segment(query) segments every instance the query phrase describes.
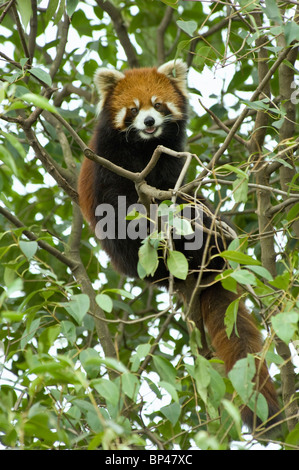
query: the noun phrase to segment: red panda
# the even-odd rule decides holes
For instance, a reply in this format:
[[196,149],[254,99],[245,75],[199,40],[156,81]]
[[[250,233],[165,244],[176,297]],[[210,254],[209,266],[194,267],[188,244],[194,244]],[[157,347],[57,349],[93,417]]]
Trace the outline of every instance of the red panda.
[[[130,171],[139,172],[145,168],[157,146],[162,145],[177,151],[184,151],[186,139],[186,125],[188,117],[188,97],[186,81],[187,67],[181,60],[167,62],[158,68],[146,68],[134,69],[124,72],[103,68],[98,70],[95,75],[95,82],[101,98],[99,105],[99,118],[89,147],[99,155]],[[125,197],[125,209],[137,203],[138,197],[134,183],[85,158],[80,172],[78,186],[80,207],[84,216],[96,232],[98,223],[102,230],[103,213],[97,209],[107,204],[113,207],[116,229],[111,236],[100,236],[102,248],[107,252],[116,270],[130,277],[138,278],[138,252],[142,240],[121,235],[117,230],[120,215],[119,196]],[[239,296],[224,289],[220,282],[202,290],[200,297],[201,314],[218,356],[224,361],[227,373],[236,361],[250,353],[258,353],[262,348],[262,341],[258,330],[242,302],[239,303],[236,329],[238,335],[233,331],[229,339],[225,331],[224,318],[227,306]],[[184,253],[189,262],[189,268],[196,273],[202,266],[203,253],[208,242],[208,258],[204,263],[203,278],[224,270],[224,260],[218,255],[225,247],[222,237],[209,236],[204,232],[202,242],[196,249],[185,249],[184,239],[175,242],[175,248]],[[181,171],[183,163],[181,159],[163,153],[156,165],[146,178],[148,184],[162,190],[168,190],[174,187]],[[279,410],[275,389],[270,379],[266,365],[257,364],[259,389],[268,402],[270,425],[276,421]],[[155,273],[148,280],[167,287],[169,274],[162,256]],[[253,423],[253,413],[246,407],[242,414],[243,421],[251,428]],[[202,217],[203,226],[209,228],[212,220],[204,211]]]

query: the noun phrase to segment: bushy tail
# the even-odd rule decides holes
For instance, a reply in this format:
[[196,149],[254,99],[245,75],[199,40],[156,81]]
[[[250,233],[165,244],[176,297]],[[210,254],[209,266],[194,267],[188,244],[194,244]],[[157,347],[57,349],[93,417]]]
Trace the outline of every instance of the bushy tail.
[[[244,304],[240,301],[236,324],[238,335],[233,331],[229,339],[225,329],[224,321],[225,313],[228,306],[232,301],[238,298],[238,295],[228,291],[222,287],[221,283],[217,283],[207,288],[201,292],[200,303],[200,308],[204,323],[207,329],[217,356],[225,362],[226,372],[229,372],[237,360],[245,357],[249,353],[256,353],[262,350],[262,340],[260,334]],[[255,380],[259,390],[267,400],[269,413],[268,420],[268,427],[278,421],[278,416],[274,416],[279,412],[280,408],[278,403],[275,389],[270,378],[266,364],[256,363],[257,374]],[[256,417],[255,422],[253,413],[247,406],[242,413],[242,418],[245,424],[252,429],[254,421],[257,425],[262,422]]]

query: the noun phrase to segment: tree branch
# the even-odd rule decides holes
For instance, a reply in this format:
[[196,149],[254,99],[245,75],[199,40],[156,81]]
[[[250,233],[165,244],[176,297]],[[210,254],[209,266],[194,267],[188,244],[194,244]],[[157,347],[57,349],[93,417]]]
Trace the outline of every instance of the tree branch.
[[68,34],[70,23],[70,19],[66,13],[64,15],[64,19],[63,21],[59,23],[57,33],[57,40],[59,40],[58,44],[55,58],[50,67],[50,68],[49,72],[52,79],[54,78],[61,64],[62,59],[65,52],[66,43],[67,43]]
[[165,34],[167,28],[171,22],[173,16],[173,12],[174,12],[173,8],[169,6],[167,6],[163,17],[162,20],[157,29],[157,63],[158,65],[162,65],[165,61],[165,44],[164,46]]
[[70,177],[70,172],[61,167],[58,164],[45,150],[41,145],[38,140],[34,132],[31,127],[27,127],[24,120],[21,124],[29,144],[33,149],[37,158],[41,161],[44,167],[48,172],[55,180],[60,187],[69,195],[74,202],[78,203],[78,194],[75,188],[76,186],[76,181]]
[[15,2],[17,0],[10,0],[5,7],[0,17],[0,25],[1,23],[12,6]]
[[110,17],[113,23],[116,33],[121,44],[126,54],[128,61],[128,63],[131,68],[138,67],[139,63],[136,52],[131,42],[121,14],[119,10],[108,0],[96,0],[99,7],[107,13]]
[[37,16],[37,1],[35,0],[31,0],[32,14],[30,21],[29,47],[28,45],[30,64],[32,64],[36,45],[37,27],[38,27]]

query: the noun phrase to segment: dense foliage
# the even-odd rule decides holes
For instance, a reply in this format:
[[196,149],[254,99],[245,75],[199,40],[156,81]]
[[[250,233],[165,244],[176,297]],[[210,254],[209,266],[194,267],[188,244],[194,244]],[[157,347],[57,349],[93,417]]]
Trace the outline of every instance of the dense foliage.
[[[1,189],[0,216],[0,354],[0,439],[3,448],[46,449],[215,449],[248,448],[267,445],[274,439],[274,448],[299,449],[298,405],[296,399],[296,379],[299,307],[298,250],[299,227],[298,164],[298,65],[299,21],[298,2],[268,0],[261,2],[250,0],[220,2],[139,0],[2,0],[0,7],[0,185]],[[173,58],[183,58],[190,68],[189,81],[192,107],[188,133],[188,150],[198,157],[192,159],[188,174],[188,183],[201,176],[192,186],[201,188],[219,210],[232,218],[239,235],[226,254],[231,266],[222,276],[225,287],[234,290],[236,283],[252,286],[247,301],[266,339],[262,353],[267,359],[285,416],[279,436],[267,437],[258,429],[248,436],[240,421],[240,408],[250,400],[255,366],[251,356],[239,362],[227,378],[217,357],[209,360],[198,353],[200,342],[198,331],[185,319],[183,306],[172,297],[143,282],[124,278],[116,274],[81,215],[77,202],[76,181],[84,149],[88,144],[95,121],[97,98],[93,83],[93,74],[100,65],[122,68],[160,64]],[[234,307],[227,312],[227,330],[234,327]],[[256,413],[265,420],[267,412],[262,403]]]

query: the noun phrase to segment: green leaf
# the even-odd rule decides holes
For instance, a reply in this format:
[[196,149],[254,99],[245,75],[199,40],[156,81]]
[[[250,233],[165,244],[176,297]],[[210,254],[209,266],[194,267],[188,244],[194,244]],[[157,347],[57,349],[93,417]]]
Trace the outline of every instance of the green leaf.
[[121,379],[122,389],[127,396],[134,401],[136,401],[140,386],[140,383],[136,375],[135,375],[130,372],[124,372],[126,373],[122,374]]
[[264,278],[269,281],[273,281],[273,278],[269,271],[265,268],[261,266],[246,265],[243,267],[246,267],[257,274],[261,277]]
[[235,181],[233,183],[233,196],[236,203],[246,203],[248,198],[248,178],[241,177],[237,177]]
[[102,292],[108,292],[115,293],[129,299],[134,299],[134,295],[131,293],[123,289],[119,288],[108,288],[110,289],[106,289]]
[[255,392],[249,404],[249,408],[250,407],[252,411],[256,412],[257,416],[264,422],[268,419],[269,411],[267,401],[264,395],[260,393],[257,394],[257,399],[256,396],[256,392]]
[[172,222],[172,226],[173,226],[177,235],[184,236],[190,235],[194,233],[194,231],[190,222],[190,221],[181,217],[179,217],[175,216]]
[[219,170],[225,169],[235,173],[241,177],[243,179],[247,179],[248,181],[248,175],[244,171],[239,168],[229,164],[225,164],[220,167],[219,166]]
[[269,106],[268,99],[261,100],[255,101],[251,101],[244,99],[242,99],[242,103],[243,103],[248,107],[251,109],[258,111],[267,111],[269,110]]
[[299,203],[296,203],[288,212],[286,218],[289,222],[294,220],[298,217],[299,213]]
[[49,349],[57,338],[61,331],[61,327],[58,323],[58,325],[54,325],[44,329],[44,330],[40,335],[38,339],[38,349],[40,353],[48,352]]
[[38,107],[46,110],[53,113],[57,113],[57,110],[45,97],[41,96],[31,93],[26,93],[19,97],[23,101],[25,101],[34,105]]
[[284,290],[282,291],[287,291],[289,287],[290,281],[290,273],[287,271],[286,270],[283,274],[276,276],[274,280],[270,281],[269,282],[270,285],[279,289]]
[[250,12],[255,9],[258,5],[259,3],[258,1],[250,0],[239,0],[238,4],[239,3],[241,7],[241,12]]
[[220,445],[216,437],[212,435],[211,435],[206,431],[200,431],[195,435],[194,440],[199,449],[206,450],[218,450],[220,449]]
[[241,432],[241,430],[242,422],[239,410],[233,403],[224,398],[222,401],[223,406],[234,422],[237,427],[238,433],[239,435]]
[[282,339],[287,345],[292,338],[294,334],[298,328],[299,314],[295,311],[291,311],[287,312],[280,313],[272,317],[272,325],[274,330],[278,337]]
[[280,13],[276,0],[265,0],[265,6],[264,10],[268,18],[276,22],[281,24],[282,22],[281,14]]
[[7,288],[5,293],[5,297],[10,298],[14,293],[19,291],[22,290],[23,286],[23,282],[22,279],[18,278],[17,278],[11,282],[10,283],[10,284],[6,286]]
[[226,310],[225,315],[224,322],[226,329],[226,333],[228,337],[229,339],[234,328],[238,337],[239,336],[237,330],[236,326],[237,316],[239,304],[240,299],[237,299],[230,303],[230,304]]
[[173,385],[168,382],[162,381],[160,381],[159,384],[159,386],[165,389],[170,395],[175,402],[179,403],[179,401],[178,394],[176,389]]
[[175,384],[176,376],[176,370],[172,364],[165,358],[161,356],[153,356],[153,362],[156,369],[161,379],[169,383],[174,385]]
[[[52,80],[50,75],[42,69],[37,67],[33,67],[29,70],[30,74],[31,74],[40,80],[45,83],[49,86],[52,86]],[[42,107],[41,105],[40,107]]]
[[59,0],[49,0],[47,8],[45,12],[45,21],[46,25],[53,19],[59,3]]
[[293,21],[287,21],[284,27],[284,31],[287,45],[291,44],[291,42],[295,40],[298,41],[299,41],[299,25]]
[[167,266],[169,270],[172,275],[179,279],[185,280],[188,274],[188,262],[184,254],[178,251],[170,251],[167,258]]
[[254,387],[253,386],[252,380],[255,374],[256,369],[255,366],[255,360],[253,356],[248,354],[246,358],[241,359],[236,362],[231,370],[228,375],[235,389],[242,399],[246,405],[248,404],[253,392]]
[[136,351],[137,356],[141,359],[145,358],[149,353],[150,352],[151,346],[151,345],[147,343],[145,344],[141,344],[137,346]]
[[105,311],[109,313],[111,313],[113,309],[113,302],[111,298],[107,295],[102,293],[103,294],[98,294],[96,297],[96,301],[99,306]]
[[205,404],[207,403],[208,389],[210,382],[211,378],[210,374],[211,366],[208,360],[201,356],[198,356],[196,359],[194,371],[194,376],[196,383],[196,387],[198,392]]
[[202,71],[205,66],[209,61],[208,60],[213,50],[210,46],[203,46],[198,49],[197,50],[195,56],[194,54],[193,62],[193,66],[200,72]]
[[226,386],[222,376],[212,367],[210,367],[210,371],[209,373],[210,377],[210,381],[208,389],[209,397],[215,408],[219,407],[220,403],[224,396],[226,392]]
[[21,349],[24,349],[26,345],[30,342],[33,337],[36,336],[36,333],[39,327],[41,319],[39,318],[35,319],[30,323],[30,324],[26,326],[26,330],[25,330],[20,343]]
[[76,329],[75,325],[71,322],[67,320],[61,322],[61,333],[70,343],[74,343],[76,339]]
[[178,403],[174,402],[176,403],[172,403],[169,405],[162,407],[160,411],[161,411],[164,416],[170,421],[173,426],[177,423],[181,412],[181,407]]
[[25,314],[13,311],[7,310],[1,310],[1,317],[11,322],[20,322],[23,318]]
[[60,0],[59,8],[58,8],[54,22],[54,25],[57,25],[60,21],[64,13],[65,9],[65,4],[66,0]]
[[290,445],[288,446],[286,446],[286,450],[293,450],[298,449],[299,443],[299,424],[297,424],[294,429],[290,432],[289,433],[285,439],[285,442]]
[[107,403],[107,404],[110,403],[114,406],[118,406],[117,405],[119,401],[119,389],[115,383],[113,381],[104,379],[96,379],[98,380],[93,380],[91,383],[92,387],[96,389],[98,393],[106,399]]
[[36,252],[38,247],[38,243],[35,241],[19,241],[19,245],[22,251],[28,259],[30,259],[34,256]]
[[66,10],[69,17],[71,17],[75,11],[77,6],[79,2],[79,0],[67,0]]
[[158,256],[157,251],[151,244],[149,239],[146,239],[139,249],[139,262],[147,276],[151,275],[155,275],[154,274],[158,266]]
[[67,311],[76,321],[81,326],[83,319],[88,311],[90,306],[90,301],[88,295],[84,294],[78,294],[73,296],[69,302],[61,303],[61,304]]
[[176,57],[174,58],[178,59],[177,58],[181,57],[182,52],[184,49],[188,49],[190,46],[191,41],[192,43],[192,39],[188,40],[184,40],[179,42],[177,46]]
[[163,3],[173,8],[174,9],[178,9],[178,1],[176,0],[161,0],[162,2]]
[[235,293],[237,293],[237,281],[230,276],[230,274],[234,272],[232,269],[229,269],[220,274],[215,277],[215,280],[220,280],[222,285],[225,289]]
[[97,377],[99,375],[100,365],[99,356],[98,352],[91,348],[87,348],[81,352],[79,356],[82,366],[85,370],[89,377],[93,379]]
[[101,364],[103,364],[107,367],[113,370],[115,370],[122,373],[128,372],[128,370],[125,366],[124,364],[123,364],[119,361],[116,359],[107,357],[105,358],[99,358]]
[[20,14],[23,25],[26,30],[32,14],[31,0],[17,0],[17,7]]
[[58,433],[51,430],[51,427],[49,423],[49,417],[47,413],[44,412],[40,414],[36,414],[24,423],[24,433],[27,437],[31,436],[43,440],[49,444],[55,442],[58,438]]
[[231,277],[237,281],[239,283],[245,285],[249,284],[250,285],[256,285],[257,282],[255,276],[249,271],[245,269],[239,269],[241,270],[237,270],[231,273]]
[[1,131],[1,133],[10,143],[17,151],[24,160],[26,157],[26,153],[24,148],[20,141],[15,135],[11,133],[7,133],[3,131]]
[[227,260],[236,262],[240,264],[257,265],[261,265],[260,261],[256,260],[250,256],[240,252],[228,250],[226,250],[219,254],[219,256],[221,256]]
[[175,23],[177,23],[178,27],[188,34],[189,36],[193,37],[193,34],[196,30],[198,26],[197,25],[196,21],[192,20],[188,21],[179,20]]

